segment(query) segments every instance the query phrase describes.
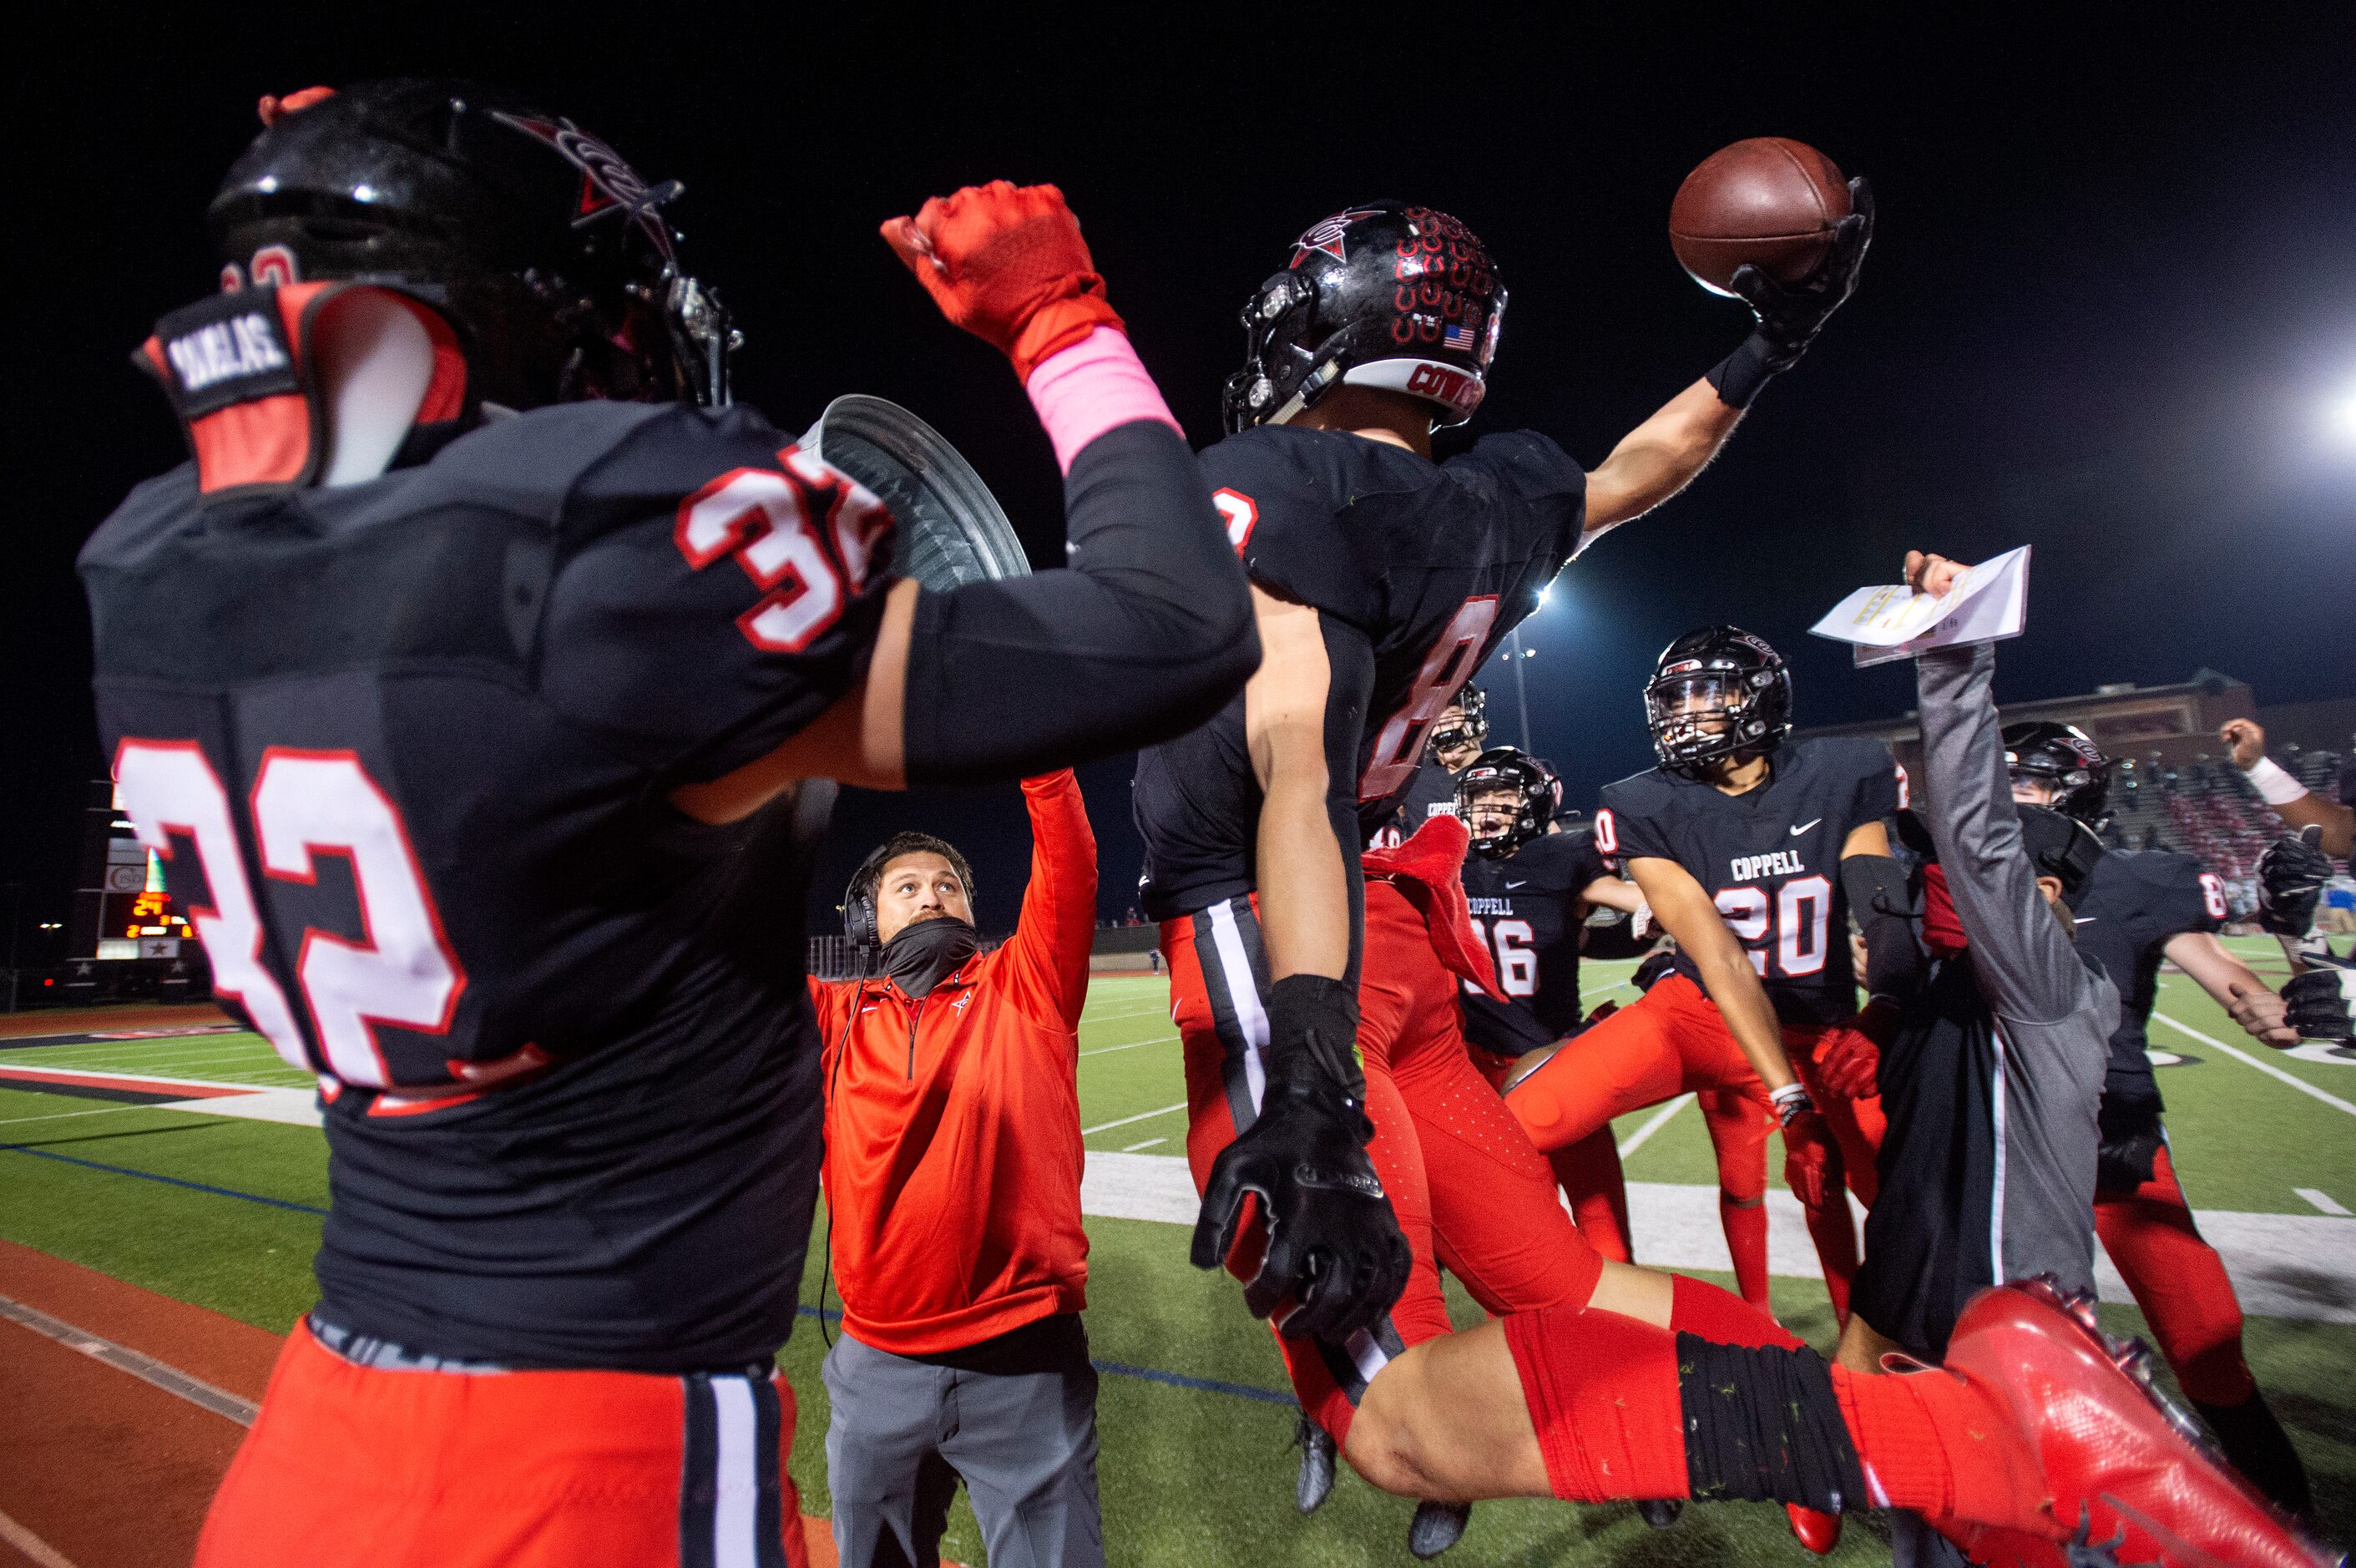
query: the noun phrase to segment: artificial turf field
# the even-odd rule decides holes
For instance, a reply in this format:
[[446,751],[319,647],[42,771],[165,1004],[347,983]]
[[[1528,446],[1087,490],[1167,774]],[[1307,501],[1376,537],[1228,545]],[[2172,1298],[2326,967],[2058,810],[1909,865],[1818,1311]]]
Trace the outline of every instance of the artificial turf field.
[[[1186,1263],[1186,1230],[1173,1224],[1091,1217],[1090,1337],[1102,1368],[1100,1481],[1109,1560],[1125,1564],[1403,1563],[1409,1507],[1344,1476],[1323,1511],[1304,1520],[1291,1511],[1293,1411],[1274,1348],[1226,1275],[1198,1273]],[[11,1088],[0,1090],[0,1236],[280,1333],[312,1300],[308,1265],[327,1197],[325,1142],[315,1129]],[[2356,1062],[2313,1047],[2297,1056],[2262,1052],[2184,977],[2166,977],[2152,1045],[2192,1058],[2160,1072],[2179,1174],[2199,1208],[2322,1219],[2330,1208],[2356,1208]],[[1625,1508],[1526,1503],[1480,1504],[1453,1564],[1800,1563],[1808,1559],[1766,1504],[1689,1508],[1676,1530],[1655,1533]],[[1183,1077],[1161,980],[1099,978],[1082,1027],[1079,1099],[1090,1151],[1171,1156],[1183,1149]],[[2245,1337],[2251,1362],[2310,1467],[2329,1537],[2356,1539],[2356,1324],[2253,1316]],[[0,1048],[0,1067],[59,1068],[293,1088],[306,1082],[251,1034]],[[823,1214],[804,1279],[805,1319],[780,1359],[800,1402],[793,1467],[808,1511],[826,1512],[818,1296]],[[1715,1185],[1715,1169],[1699,1119],[1688,1107],[1658,1123],[1625,1160],[1631,1182]],[[1777,1277],[1773,1305],[1789,1327],[1827,1349],[1835,1328],[1818,1281]],[[2356,1274],[2356,1217],[2303,1228],[2332,1273]],[[1870,1515],[1853,1520],[1836,1563],[1887,1562],[1885,1537]],[[945,1551],[972,1564],[985,1560],[978,1531],[960,1499]],[[1620,963],[1589,965],[1590,1002],[1633,998]],[[2143,1331],[2133,1306],[2104,1305],[2113,1331]],[[2269,941],[2234,942],[2254,964],[2281,967]],[[2240,1058],[2236,1051],[2325,1094],[2321,1100]],[[1655,1120],[1646,1113],[1622,1121],[1623,1143]],[[1451,1283],[1460,1323],[1479,1313]],[[2321,1309],[2345,1321],[2356,1313],[2345,1300]]]

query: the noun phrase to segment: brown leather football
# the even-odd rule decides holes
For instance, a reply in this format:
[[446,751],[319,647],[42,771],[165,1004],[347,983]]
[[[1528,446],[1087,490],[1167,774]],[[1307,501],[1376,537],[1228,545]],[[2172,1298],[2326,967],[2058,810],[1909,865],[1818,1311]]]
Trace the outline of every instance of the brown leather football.
[[1669,225],[1672,246],[1680,263],[1696,280],[1713,292],[1730,295],[1729,281],[1739,267],[1751,263],[1787,286],[1804,282],[1825,259],[1835,226],[1853,209],[1845,176],[1828,157],[1804,143],[1776,136],[1739,141],[1710,156],[1687,177],[1673,199]]

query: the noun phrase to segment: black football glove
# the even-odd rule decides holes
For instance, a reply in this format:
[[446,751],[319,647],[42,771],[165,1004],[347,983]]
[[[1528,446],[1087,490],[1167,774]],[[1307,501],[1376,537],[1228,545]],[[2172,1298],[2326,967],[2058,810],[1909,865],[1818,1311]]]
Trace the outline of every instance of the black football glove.
[[1728,285],[1751,306],[1758,325],[1734,354],[1708,373],[1708,379],[1729,405],[1745,409],[1770,378],[1795,365],[1829,317],[1854,291],[1873,230],[1874,209],[1870,188],[1863,177],[1849,180],[1853,211],[1837,225],[1826,256],[1806,281],[1794,287],[1782,285],[1755,265],[1746,263],[1734,272]]
[[2256,865],[2259,920],[2264,929],[2275,935],[2297,938],[2309,930],[2321,892],[2334,875],[2331,863],[2319,848],[2321,825],[2310,823],[2297,833],[2279,838],[2262,854]]
[[2356,1036],[2356,969],[2327,967],[2311,969],[2291,979],[2280,993],[2286,1005],[2286,1022],[2306,1040],[2345,1041]]
[[1247,1193],[1257,1195],[1269,1235],[1258,1273],[1245,1284],[1245,1302],[1256,1316],[1268,1316],[1288,1299],[1294,1306],[1277,1325],[1286,1335],[1339,1340],[1375,1323],[1399,1297],[1408,1281],[1412,1256],[1365,1150],[1374,1132],[1364,1108],[1365,1084],[1355,1047],[1358,1013],[1354,990],[1337,980],[1296,974],[1271,986],[1266,1087],[1257,1120],[1215,1160],[1193,1240],[1192,1260],[1199,1269],[1220,1267],[1235,1243]]

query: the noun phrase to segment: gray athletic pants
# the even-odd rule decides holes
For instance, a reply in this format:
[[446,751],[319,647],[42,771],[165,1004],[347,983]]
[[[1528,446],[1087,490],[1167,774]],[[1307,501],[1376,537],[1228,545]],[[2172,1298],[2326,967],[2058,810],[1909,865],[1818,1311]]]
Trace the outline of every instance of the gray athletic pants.
[[822,1370],[832,1408],[826,1444],[834,1538],[843,1568],[935,1568],[954,1489],[962,1478],[984,1537],[991,1568],[1101,1568],[1104,1558],[1097,1487],[1095,1407],[1098,1380],[1077,1315],[1051,1316],[962,1351],[916,1359],[879,1350],[844,1335],[828,1355]]

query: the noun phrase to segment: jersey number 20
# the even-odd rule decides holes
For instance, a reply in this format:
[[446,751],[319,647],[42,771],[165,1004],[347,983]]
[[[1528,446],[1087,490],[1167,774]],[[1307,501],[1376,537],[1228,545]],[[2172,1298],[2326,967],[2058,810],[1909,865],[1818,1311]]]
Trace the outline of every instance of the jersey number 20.
[[298,884],[316,883],[317,854],[348,856],[359,908],[360,941],[313,928],[305,929],[293,964],[324,1060],[314,1060],[285,994],[261,957],[265,932],[225,789],[203,751],[193,742],[126,739],[118,749],[114,777],[140,842],[166,860],[173,859],[175,834],[192,842],[212,903],[189,913],[211,964],[216,992],[235,998],[289,1065],[364,1087],[387,1087],[391,1079],[372,1027],[384,1023],[429,1034],[446,1033],[466,983],[396,808],[349,750],[310,751],[273,746],[264,752],[249,797],[259,863],[266,877]]
[[1832,887],[1827,879],[1820,875],[1795,878],[1780,886],[1771,905],[1768,890],[1751,885],[1719,889],[1714,901],[1732,933],[1744,944],[1754,970],[1763,978],[1801,978],[1821,973],[1826,963]]

